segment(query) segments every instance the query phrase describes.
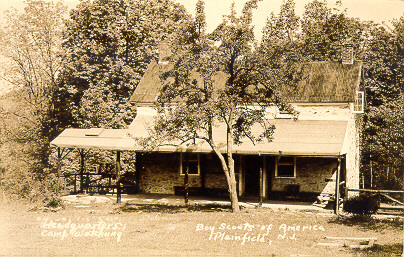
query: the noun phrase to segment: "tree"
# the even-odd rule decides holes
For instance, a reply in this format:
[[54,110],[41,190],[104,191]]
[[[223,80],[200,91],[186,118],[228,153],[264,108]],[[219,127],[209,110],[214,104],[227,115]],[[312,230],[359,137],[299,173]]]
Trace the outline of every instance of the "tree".
[[[62,76],[62,83],[66,93],[63,104],[70,106],[69,111],[72,118],[71,122],[74,127],[87,128],[97,127],[108,128],[126,128],[136,115],[136,108],[128,101],[131,95],[150,61],[157,58],[157,44],[169,36],[172,30],[188,18],[184,8],[169,0],[149,0],[145,1],[131,0],[95,0],[93,1],[82,1],[70,12],[70,18],[66,24],[63,47],[66,56]],[[110,151],[90,150],[87,154],[87,161],[98,163],[111,163],[115,158]],[[134,153],[126,152],[122,154],[123,162],[134,157]],[[123,168],[129,165],[124,164]]]
[[66,120],[59,119],[62,115],[58,112],[61,107],[57,100],[63,95],[59,85],[59,81],[62,64],[61,44],[62,40],[63,18],[67,8],[60,2],[50,2],[39,0],[27,0],[23,12],[12,9],[6,12],[6,22],[0,41],[0,51],[4,65],[4,78],[13,85],[13,90],[0,100],[0,166],[3,171],[1,185],[11,194],[34,201],[39,200],[54,201],[56,186],[56,177],[53,173],[53,167],[48,160],[51,152],[49,143],[65,125]]
[[336,61],[340,60],[341,49],[345,44],[349,44],[353,46],[355,51],[359,52],[363,38],[363,30],[361,22],[356,18],[347,17],[346,10],[341,10],[339,9],[341,2],[337,2],[337,8],[332,9],[327,6],[327,0],[314,0],[305,5],[305,10],[302,17],[301,24],[302,31],[301,29],[303,43],[302,47],[306,56],[315,61],[323,61],[327,60]]
[[[245,140],[250,140],[254,143],[264,140],[270,140],[274,129],[265,116],[266,108],[274,103],[286,106],[276,92],[285,80],[280,69],[293,67],[279,65],[276,70],[267,69],[267,61],[262,55],[254,41],[254,36],[252,23],[252,12],[257,6],[257,0],[250,0],[245,3],[241,15],[237,16],[233,3],[229,15],[225,16],[222,23],[210,34],[204,34],[205,23],[203,9],[203,1],[197,1],[197,7],[196,18],[180,28],[178,32],[172,40],[173,53],[170,60],[173,64],[173,69],[161,75],[163,86],[159,96],[157,106],[158,114],[151,130],[151,136],[144,142],[151,147],[172,143],[183,144],[199,141],[207,143],[219,159],[227,181],[233,212],[239,212],[239,207],[236,186],[233,155],[233,144],[240,144]],[[213,135],[219,128],[226,136],[225,146]],[[226,85],[215,86],[215,76],[224,76]],[[259,134],[252,133],[251,127],[256,124],[260,124],[262,129]]]
[[394,22],[394,28],[392,29],[376,24],[368,24],[367,31],[368,35],[367,40],[364,45],[364,50],[362,56],[364,63],[364,71],[367,101],[368,105],[365,112],[364,121],[362,161],[362,172],[365,178],[364,184],[368,187],[372,188],[374,187],[391,189],[395,188],[400,190],[403,186],[403,163],[404,153],[403,149],[404,113],[404,99],[402,87],[403,83],[403,77],[402,70],[404,66],[403,58],[404,40],[404,15],[400,19]]
[[135,111],[128,101],[130,96],[144,72],[149,62],[156,57],[157,43],[166,38],[173,28],[187,18],[185,10],[169,0],[160,1],[156,0],[141,1],[131,0],[97,0],[93,1],[84,1],[71,11],[70,18],[68,22],[63,46],[66,53],[65,68],[63,72],[65,85],[69,92],[75,126],[86,128],[94,127],[117,128],[125,127],[134,117]]
[[[276,79],[282,79],[282,83],[278,83],[283,86],[283,91],[289,91],[294,89],[297,81],[303,77],[302,70],[304,62],[308,59],[303,53],[303,46],[302,37],[299,32],[300,26],[299,18],[295,13],[295,4],[293,0],[286,0],[281,5],[279,14],[277,16],[273,13],[268,17],[263,32],[261,43],[258,49],[259,53],[263,56],[266,61],[262,65],[266,65],[266,69],[273,71],[278,71],[283,72],[276,75]],[[283,108],[287,107],[285,104]]]
[[349,18],[345,10],[327,8],[327,1],[315,0],[307,4],[302,19],[302,39],[304,44],[302,48],[305,54],[310,60],[319,61],[340,61],[341,48],[346,44],[353,46],[355,58],[363,62],[363,84],[365,88],[367,105],[363,117],[363,129],[361,135],[361,153],[362,161],[361,165],[362,183],[365,187],[390,188],[402,188],[402,184],[403,136],[403,96],[402,87],[403,81],[402,77],[403,57],[403,18],[395,22],[393,29],[371,22],[362,22],[356,18]]
[[19,154],[29,157],[27,161],[31,170],[39,174],[49,167],[48,159],[50,151],[49,142],[56,135],[58,126],[55,117],[56,110],[54,103],[54,97],[59,92],[58,81],[62,62],[61,51],[62,31],[63,25],[62,20],[67,8],[60,2],[47,2],[40,0],[28,0],[22,14],[16,10],[11,10],[6,13],[7,22],[1,41],[1,53],[6,59],[8,63],[6,78],[18,90],[18,94],[12,94],[13,100],[20,104],[8,108],[4,108],[2,114],[5,120],[18,120],[17,127],[14,122],[4,124],[3,129],[7,132],[7,141],[14,141],[28,150]]

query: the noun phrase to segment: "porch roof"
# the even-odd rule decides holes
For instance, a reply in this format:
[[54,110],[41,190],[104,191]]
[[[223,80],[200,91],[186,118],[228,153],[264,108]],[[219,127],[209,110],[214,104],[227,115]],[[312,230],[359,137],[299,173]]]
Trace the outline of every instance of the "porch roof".
[[49,144],[52,146],[66,148],[98,149],[107,150],[133,150],[134,146],[134,140],[130,136],[129,129],[81,129],[67,128]]
[[[276,128],[271,142],[264,141],[254,145],[250,140],[244,139],[242,144],[233,146],[234,153],[245,154],[281,155],[318,156],[337,156],[343,154],[342,150],[347,126],[347,121],[342,121],[302,120],[296,121],[285,119],[275,119],[270,121]],[[93,129],[66,129],[56,138],[51,142],[51,146],[69,148],[99,149],[108,150],[135,151],[145,151],[142,147],[137,144],[136,138],[143,138],[148,136],[148,126],[153,120],[153,116],[143,115],[138,115],[128,129],[101,129],[97,131]],[[208,144],[200,139],[194,142],[177,146],[171,145],[160,146],[152,151],[157,152],[185,152],[208,153],[213,152]],[[220,124],[214,128],[213,134],[215,141],[222,152],[225,152],[226,142],[226,137],[224,124]],[[262,128],[259,125],[252,128],[252,133],[258,134]]]
[[[284,155],[315,156],[337,156],[342,154],[343,145],[348,122],[343,120],[300,120],[296,121],[289,119],[274,119],[269,121],[276,127],[271,143],[265,140],[254,145],[250,140],[246,139],[239,145],[233,145],[233,149],[234,153],[243,154],[279,155],[280,153]],[[195,143],[183,144],[178,146],[170,145],[161,146],[154,150],[160,152],[212,152],[211,148],[204,140],[196,140]],[[131,135],[135,138],[143,138],[148,136],[148,124],[152,124],[153,116],[143,115],[138,115],[130,126]],[[213,136],[216,143],[221,151],[225,153],[226,145],[226,129],[223,122],[213,128]],[[252,126],[252,134],[259,134],[262,129],[260,125]]]

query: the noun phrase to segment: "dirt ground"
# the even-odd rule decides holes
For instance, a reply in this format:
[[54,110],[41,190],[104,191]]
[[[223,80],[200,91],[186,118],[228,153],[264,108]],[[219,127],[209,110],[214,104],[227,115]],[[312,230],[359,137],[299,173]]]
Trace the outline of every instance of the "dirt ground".
[[[244,208],[239,215],[232,214],[227,207],[214,206],[194,207],[189,209],[179,206],[120,204],[120,205],[109,202],[93,202],[82,205],[78,203],[68,205],[63,209],[54,212],[50,210],[36,209],[24,204],[2,204],[0,208],[0,256],[401,256],[403,239],[402,220],[386,221],[370,221],[366,222],[349,219],[337,219],[333,214],[310,211],[275,210],[264,208]],[[317,243],[328,242],[324,236],[365,237],[377,237],[376,244],[372,250],[355,251],[348,247],[338,246],[322,246]]]

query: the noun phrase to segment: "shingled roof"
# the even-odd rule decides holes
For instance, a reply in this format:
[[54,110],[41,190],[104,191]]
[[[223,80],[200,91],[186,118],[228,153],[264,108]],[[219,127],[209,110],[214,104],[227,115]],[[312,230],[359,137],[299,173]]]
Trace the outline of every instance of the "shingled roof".
[[289,102],[318,103],[354,102],[356,92],[359,88],[361,75],[362,62],[357,61],[352,64],[342,64],[338,62],[316,62],[308,63],[305,68],[305,77],[296,87],[291,90],[284,90],[283,94]]
[[[305,79],[299,82],[297,86],[292,89],[283,89],[281,93],[288,102],[303,103],[327,103],[354,102],[355,94],[359,87],[360,81],[360,75],[362,64],[360,61],[355,61],[353,65],[347,64],[342,64],[338,62],[313,62],[305,65]],[[158,75],[173,68],[172,64],[159,64],[153,60],[149,65],[144,75],[130,99],[130,101],[140,105],[151,105],[157,98],[162,85]],[[218,73],[213,80],[215,88],[224,87],[227,77],[225,73]],[[195,75],[197,79],[201,77]]]
[[[254,144],[248,139],[243,140],[243,144],[233,144],[233,152],[240,154],[261,154],[278,155],[280,151],[285,155],[314,156],[337,156],[345,153],[343,148],[348,121],[342,120],[301,120],[295,121],[291,119],[274,119],[270,122],[277,127],[273,136],[273,141],[269,142],[265,140],[261,142]],[[129,130],[133,138],[144,138],[149,136],[149,130],[155,118],[156,110],[149,108],[144,108],[138,114],[130,126]],[[203,140],[198,139],[188,144],[180,144],[180,142],[170,142],[153,150],[160,152],[189,152],[210,153],[213,149]],[[220,151],[226,152],[226,126],[224,122],[217,122],[213,128],[212,135],[214,140]],[[263,132],[262,127],[258,124],[254,124],[251,128],[251,134],[257,135]],[[133,146],[136,151],[145,151],[139,146]]]

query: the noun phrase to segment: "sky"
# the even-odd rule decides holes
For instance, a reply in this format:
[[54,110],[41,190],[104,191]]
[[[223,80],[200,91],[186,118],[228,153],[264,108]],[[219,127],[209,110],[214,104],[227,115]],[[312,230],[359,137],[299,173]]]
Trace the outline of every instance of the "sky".
[[[358,17],[363,21],[368,20],[372,20],[379,23],[391,21],[393,18],[397,19],[403,15],[404,15],[404,0],[342,0],[343,8],[346,8],[348,16],[354,17]],[[222,15],[229,13],[230,6],[233,0],[205,0],[205,10],[208,26],[208,32],[213,30],[222,20]],[[254,11],[253,18],[253,22],[256,28],[256,37],[261,32],[267,18],[273,11],[276,15],[279,11],[282,0],[263,0],[258,3],[258,9]],[[195,4],[198,0],[176,0],[176,2],[182,3],[190,13],[194,14],[195,10]],[[296,15],[301,16],[304,10],[305,4],[311,1],[303,0],[295,0],[296,6]],[[247,0],[235,0],[236,9],[240,14],[243,5]],[[328,2],[331,8],[336,0],[328,0]]]
[[[404,15],[404,0],[342,0],[343,8],[346,8],[348,16],[360,18],[363,21],[368,20],[372,20],[378,23],[386,22],[387,26],[391,21]],[[246,0],[205,0],[205,11],[208,28],[207,29],[210,33],[222,20],[222,16],[229,13],[231,3],[234,1],[236,6],[236,10],[239,14]],[[276,15],[279,11],[282,0],[262,0],[258,5],[258,9],[253,12],[253,22],[255,26],[255,34],[258,39],[267,18],[273,11]],[[21,11],[24,6],[24,0],[0,0],[0,24],[4,23],[3,15],[3,11],[13,7]],[[183,5],[187,9],[189,13],[194,14],[196,0],[173,0]],[[295,0],[296,6],[296,13],[299,17],[303,13],[305,4],[310,1],[304,0]],[[8,91],[9,87],[0,77],[0,95]],[[74,8],[80,0],[63,0],[69,9]],[[336,0],[328,0],[328,3],[332,5]]]

